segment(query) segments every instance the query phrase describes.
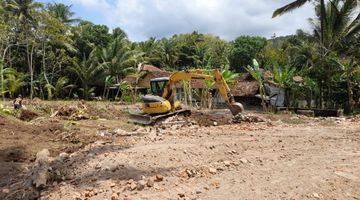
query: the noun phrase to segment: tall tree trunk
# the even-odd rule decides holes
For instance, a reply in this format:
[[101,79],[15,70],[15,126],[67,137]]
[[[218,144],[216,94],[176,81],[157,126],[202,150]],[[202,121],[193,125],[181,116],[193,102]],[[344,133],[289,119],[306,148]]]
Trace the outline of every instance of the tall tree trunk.
[[5,93],[4,89],[5,91],[4,86],[4,73],[3,75],[4,69],[4,65],[3,60],[0,60],[0,64],[1,68],[0,71],[1,69],[1,93],[3,102],[5,102]]
[[[324,41],[325,25],[325,21],[326,11],[325,4],[324,0],[320,0],[320,18],[321,34],[320,38],[321,44],[323,47],[321,48],[324,48]],[[324,53],[324,49],[322,52]]]
[[104,86],[104,88],[102,98],[105,99],[106,95],[107,88],[107,84],[105,81]]
[[351,81],[349,77],[347,77],[347,85],[348,101],[347,111],[350,115],[353,111],[354,103],[353,94]]
[[266,112],[268,111],[265,100],[264,97],[265,99],[265,93],[263,85],[262,87],[262,82],[258,82],[260,83],[260,87],[259,89],[261,100],[261,104],[263,108],[263,111]]
[[[50,84],[51,85],[49,81],[46,73],[46,68],[45,63],[46,51],[45,44],[43,41],[42,49],[43,47],[43,51],[42,62],[43,72],[44,78],[49,88]],[[53,95],[54,94],[50,94],[48,91],[48,99],[51,100]],[[51,88],[46,89],[49,90],[51,90]]]
[[118,85],[118,89],[116,93],[115,100],[115,102],[118,97],[120,93],[120,81],[118,76],[116,76],[116,81],[119,86]]
[[31,49],[30,51],[29,48],[29,41],[27,41],[26,49],[27,53],[27,57],[28,65],[30,76],[30,99],[33,99],[34,86],[33,83],[34,75],[33,68],[32,63],[33,65],[33,57],[32,59],[33,55],[34,47],[32,44]]
[[3,102],[5,102],[5,93],[4,89],[5,91],[4,83],[5,79],[4,81],[4,71],[5,59],[7,51],[11,46],[12,45],[9,45],[4,49],[3,54],[1,59],[0,57],[1,61],[0,59],[1,64],[0,62],[1,68],[1,93]]

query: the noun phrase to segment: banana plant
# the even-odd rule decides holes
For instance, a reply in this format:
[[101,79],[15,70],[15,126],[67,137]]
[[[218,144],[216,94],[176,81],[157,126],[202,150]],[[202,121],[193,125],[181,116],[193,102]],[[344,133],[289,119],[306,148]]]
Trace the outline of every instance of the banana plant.
[[280,85],[280,87],[285,88],[290,88],[293,83],[293,77],[294,77],[296,72],[296,68],[288,66],[286,66],[282,67],[277,64],[275,64],[273,68],[274,81]]
[[343,79],[346,81],[347,87],[348,103],[347,108],[347,112],[351,113],[353,111],[354,103],[355,105],[354,100],[353,87],[355,84],[353,80],[353,78],[355,75],[360,73],[360,65],[353,61],[355,60],[351,59],[350,61],[345,61],[342,63],[341,61],[335,60],[335,61],[338,65],[339,69],[341,70],[340,74],[342,79]]
[[66,77],[60,77],[57,81],[54,87],[54,94],[56,98],[62,97],[61,96],[64,91],[65,90],[69,88],[73,88],[76,86],[72,84],[67,84],[69,83],[69,79]]
[[246,71],[258,82],[259,86],[259,90],[261,98],[262,104],[261,102],[264,111],[268,111],[267,110],[266,104],[264,100],[265,96],[265,91],[263,81],[263,75],[261,71],[260,72],[259,62],[258,64],[257,60],[253,59],[253,65],[251,66],[247,65],[249,66],[245,67]]
[[239,73],[236,73],[230,70],[228,69],[230,68],[226,68],[222,70],[222,75],[225,81],[228,85],[232,85],[239,76]]

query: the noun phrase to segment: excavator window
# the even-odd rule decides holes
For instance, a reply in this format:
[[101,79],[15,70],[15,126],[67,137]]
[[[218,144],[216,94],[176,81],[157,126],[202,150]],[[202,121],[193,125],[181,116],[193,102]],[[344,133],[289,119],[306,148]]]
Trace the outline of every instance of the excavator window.
[[162,96],[164,91],[164,89],[167,84],[169,80],[170,79],[166,77],[164,78],[160,78],[152,79],[150,83],[151,85],[151,92],[153,95]]

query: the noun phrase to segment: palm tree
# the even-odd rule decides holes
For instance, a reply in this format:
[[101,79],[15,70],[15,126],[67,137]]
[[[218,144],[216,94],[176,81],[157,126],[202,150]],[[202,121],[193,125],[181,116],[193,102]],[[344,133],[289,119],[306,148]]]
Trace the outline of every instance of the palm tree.
[[11,13],[15,16],[16,16],[19,21],[23,24],[28,23],[33,23],[35,20],[34,15],[37,10],[41,8],[42,8],[43,4],[38,2],[36,2],[33,0],[6,0],[4,4],[5,6],[4,5],[5,10],[10,12]]
[[138,43],[138,47],[141,52],[143,52],[143,60],[148,63],[158,66],[161,64],[161,57],[160,42],[153,37],[152,37],[145,41]]
[[[327,2],[325,11],[324,28],[322,32],[323,34],[323,43],[324,47],[328,50],[336,50],[342,52],[349,46],[348,43],[354,40],[356,35],[360,32],[360,12],[358,11],[360,4],[357,0],[342,0],[344,1],[337,0]],[[315,36],[319,37],[319,33],[322,29],[318,26],[318,21],[321,21],[321,16],[318,15],[316,19],[310,19],[314,27]],[[355,18],[352,16],[356,16]]]
[[138,52],[130,49],[129,43],[127,39],[119,37],[114,40],[109,46],[103,49],[101,53],[101,64],[105,69],[107,74],[116,78],[116,83],[120,83],[121,79],[127,75],[135,70],[138,56]]
[[117,38],[121,37],[122,38],[128,38],[127,33],[126,35],[125,31],[120,28],[115,28],[114,30],[113,28],[112,37],[116,39]]
[[166,39],[162,39],[160,43],[160,55],[162,63],[162,67],[164,67],[167,69],[171,69],[175,67],[177,62],[178,62],[179,57],[179,53],[178,49],[179,49],[177,44],[174,40],[168,39],[164,38]]
[[[105,69],[105,73],[109,76],[106,77],[105,83],[109,83],[112,82],[109,80],[115,80],[115,85],[119,85],[124,77],[130,73],[134,72],[136,68],[136,65],[139,59],[143,54],[133,49],[131,49],[130,44],[126,37],[119,36],[121,37],[116,38],[113,42],[109,44],[109,46],[103,49],[100,56],[102,61],[101,66]],[[116,95],[117,97],[121,89],[119,89]],[[111,86],[108,84],[106,84],[105,89],[106,91],[106,87]]]
[[80,63],[76,62],[74,62],[73,66],[69,67],[69,71],[75,74],[80,82],[81,84],[81,90],[85,99],[89,99],[90,95],[94,90],[95,89],[89,85],[94,82],[96,77],[99,75],[102,69],[101,65],[98,64],[94,58],[94,52],[95,54],[94,50],[91,54],[89,59],[84,58]]
[[60,3],[52,3],[54,4],[49,4],[47,5],[47,9],[48,9],[50,14],[61,21],[63,23],[67,25],[70,25],[76,23],[80,21],[80,19],[74,18],[72,17],[76,14],[75,13],[71,11],[71,5],[67,5]]
[[[282,7],[275,10],[272,17],[276,17],[292,11],[301,7],[307,3],[312,2],[316,3],[317,12],[320,19],[320,24],[321,29],[320,33],[321,37],[320,38],[321,44],[323,44],[323,39],[324,37],[323,32],[325,28],[325,0],[296,0]],[[317,3],[321,2],[320,3],[320,4]]]

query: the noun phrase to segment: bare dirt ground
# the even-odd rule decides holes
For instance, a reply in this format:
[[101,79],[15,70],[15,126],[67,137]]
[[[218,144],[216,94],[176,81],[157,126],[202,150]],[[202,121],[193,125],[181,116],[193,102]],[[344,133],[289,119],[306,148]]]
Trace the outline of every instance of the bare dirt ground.
[[[75,121],[45,117],[41,123],[35,123],[38,119],[28,122],[22,122],[15,119],[0,118],[0,140],[1,144],[0,161],[1,178],[0,199],[32,198],[49,199],[106,199],[110,200],[123,199],[256,199],[360,199],[360,118],[311,118],[289,114],[254,114],[265,119],[265,122],[255,123],[244,122],[239,124],[213,123],[217,118],[221,123],[228,120],[228,113],[224,112],[215,119],[209,119],[207,115],[197,115],[192,119],[174,118],[154,127],[143,127],[127,124],[124,115],[125,106],[117,105],[110,114],[94,114],[104,116],[94,119]],[[23,189],[22,180],[26,179],[35,159],[35,153],[44,148],[49,149],[52,157],[50,177],[45,187],[36,189],[36,195],[30,196]],[[13,160],[15,153],[8,152],[22,146],[20,153],[17,160]],[[55,128],[43,130],[43,126],[47,127],[52,119],[58,123],[51,123]],[[13,128],[12,123],[18,123],[19,128]],[[71,135],[69,141],[62,135]],[[96,105],[97,110],[104,105]],[[205,125],[206,120],[212,122]]]

